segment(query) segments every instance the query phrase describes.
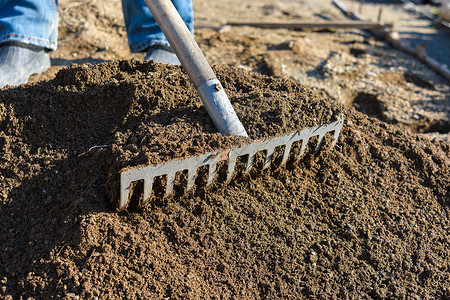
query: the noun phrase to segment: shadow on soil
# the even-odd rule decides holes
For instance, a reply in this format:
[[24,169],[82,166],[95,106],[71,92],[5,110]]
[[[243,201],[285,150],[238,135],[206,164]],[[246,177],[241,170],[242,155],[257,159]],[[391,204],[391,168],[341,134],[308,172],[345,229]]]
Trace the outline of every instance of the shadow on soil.
[[[123,124],[130,104],[125,100],[104,102],[109,93],[119,93],[126,99],[131,99],[133,88],[124,89],[105,84],[103,92],[97,89],[90,95],[89,89],[83,93],[69,91],[62,89],[40,89],[40,86],[28,86],[2,91],[2,102],[9,110],[5,112],[10,118],[0,123],[0,128],[6,137],[0,141],[5,143],[3,149],[9,148],[3,153],[1,175],[11,188],[4,192],[0,204],[0,251],[0,278],[2,278],[0,296],[12,295],[15,299],[24,296],[60,295],[68,292],[60,290],[67,275],[58,266],[64,263],[63,252],[71,245],[77,245],[81,240],[80,223],[84,216],[93,212],[111,212],[102,190],[107,179],[111,158],[109,148],[97,148],[89,150],[91,146],[107,143],[115,129]],[[29,95],[28,101],[16,99],[17,95]]]
[[361,92],[353,99],[352,104],[352,106],[357,110],[369,116],[369,117],[373,117],[381,120],[383,115],[383,106],[381,102],[376,95]]
[[[85,215],[94,212],[107,212],[111,211],[103,200],[101,188],[105,178],[98,175],[99,168],[105,167],[95,163],[96,154],[87,160],[83,155],[56,162],[44,172],[24,182],[16,188],[12,189],[8,196],[9,201],[0,205],[0,213],[3,217],[1,241],[2,249],[0,278],[6,278],[4,295],[11,295],[15,298],[25,295],[37,297],[44,295],[52,295],[65,294],[61,284],[65,277],[58,265],[63,264],[64,259],[63,254],[68,246],[77,245],[81,240],[80,223]],[[108,172],[104,171],[105,177]]]

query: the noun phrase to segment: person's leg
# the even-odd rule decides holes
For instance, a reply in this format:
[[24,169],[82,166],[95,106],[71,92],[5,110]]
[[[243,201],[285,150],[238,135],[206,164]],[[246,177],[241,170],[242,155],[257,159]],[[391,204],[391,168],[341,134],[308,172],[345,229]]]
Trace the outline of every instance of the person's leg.
[[57,4],[56,0],[21,0],[17,1],[5,0],[0,0],[0,88],[6,85],[17,85],[26,82],[31,74],[44,72],[50,65],[50,60],[48,55],[48,51],[57,49],[57,39],[58,19]]
[[[168,48],[169,44],[167,40],[150,12],[144,0],[122,0],[122,5],[130,50],[133,52],[138,52],[149,51],[144,59],[151,59],[160,62],[175,64],[180,64],[174,53]],[[191,0],[172,0],[172,2],[182,18],[189,30],[193,33],[194,29],[193,26],[194,20],[192,2]]]
[[51,50],[56,50],[57,46],[58,14],[56,0],[0,0],[0,43],[11,42],[19,42],[25,44],[33,45]]

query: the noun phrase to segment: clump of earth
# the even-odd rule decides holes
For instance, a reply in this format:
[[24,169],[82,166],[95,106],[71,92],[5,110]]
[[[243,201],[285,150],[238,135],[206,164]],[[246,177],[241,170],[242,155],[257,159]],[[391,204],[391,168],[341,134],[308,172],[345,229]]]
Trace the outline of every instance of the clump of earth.
[[[122,60],[95,65],[87,64],[61,69],[52,80],[2,90],[0,94],[0,145],[3,153],[0,162],[0,266],[0,296],[5,299],[26,298],[174,298],[332,298],[355,297],[380,298],[450,298],[449,243],[450,145],[438,139],[431,139],[376,119],[340,104],[293,80],[262,75],[234,67],[218,66],[214,68],[250,138],[240,138],[217,134],[183,68],[135,60]],[[210,188],[198,187],[193,192],[169,198],[154,198],[141,208],[116,213],[113,204],[118,172],[124,168],[158,163],[261,140],[341,119],[346,120],[336,145],[326,142],[319,152],[308,151],[304,156],[290,159],[286,166],[262,171],[255,168],[249,175],[238,175],[231,183]]]

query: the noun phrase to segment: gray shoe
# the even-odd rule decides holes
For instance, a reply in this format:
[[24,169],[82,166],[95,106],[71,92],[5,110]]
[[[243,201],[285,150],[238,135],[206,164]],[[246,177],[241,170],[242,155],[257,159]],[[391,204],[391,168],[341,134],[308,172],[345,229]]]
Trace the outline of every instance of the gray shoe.
[[170,46],[158,44],[150,47],[144,59],[147,60],[152,60],[156,62],[168,64],[173,65],[180,65],[180,61],[178,59],[176,55],[172,50]]
[[46,50],[43,48],[33,46],[18,44],[7,44],[0,47],[0,89],[7,85],[14,86],[26,83],[32,74],[40,74],[47,70],[51,65],[49,56]]

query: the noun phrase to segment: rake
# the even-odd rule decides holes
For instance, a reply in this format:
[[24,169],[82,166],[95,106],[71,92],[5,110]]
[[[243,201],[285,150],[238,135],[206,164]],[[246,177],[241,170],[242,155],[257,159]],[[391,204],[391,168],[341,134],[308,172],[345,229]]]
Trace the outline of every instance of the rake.
[[[280,165],[284,165],[287,161],[294,143],[301,143],[300,156],[305,152],[309,140],[313,137],[318,137],[316,152],[320,149],[325,137],[329,133],[334,135],[333,145],[337,142],[343,123],[343,119],[326,124],[308,128],[264,141],[258,141],[245,145],[221,151],[210,152],[197,156],[165,162],[160,164],[128,169],[120,173],[120,196],[116,206],[121,211],[128,207],[133,191],[133,187],[138,182],[143,182],[143,193],[140,197],[139,205],[147,203],[151,198],[155,179],[165,177],[166,183],[164,198],[173,195],[176,175],[187,171],[187,177],[186,192],[194,187],[199,168],[208,167],[206,186],[210,186],[217,176],[218,163],[223,161],[227,162],[227,167],[225,184],[232,180],[237,160],[241,157],[246,158],[247,164],[244,170],[244,174],[248,174],[254,165],[255,159],[259,153],[265,154],[263,170],[270,167],[276,149],[284,149]],[[170,0],[144,0],[190,78],[216,128],[220,133],[238,136],[248,136],[242,124],[239,120],[223,88],[194,39]]]

